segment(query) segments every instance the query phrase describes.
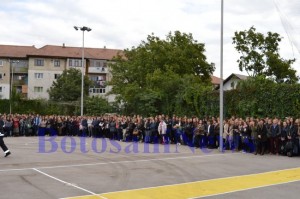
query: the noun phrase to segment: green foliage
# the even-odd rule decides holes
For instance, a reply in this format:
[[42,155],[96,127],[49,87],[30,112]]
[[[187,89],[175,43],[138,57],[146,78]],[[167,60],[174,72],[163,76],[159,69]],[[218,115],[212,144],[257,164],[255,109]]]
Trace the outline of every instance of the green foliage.
[[225,104],[228,109],[226,113],[227,116],[234,115],[242,116],[243,117],[247,116],[262,117],[277,117],[282,118],[288,116],[300,117],[300,105],[299,101],[300,97],[300,84],[277,84],[270,80],[266,79],[261,76],[256,77],[248,79],[240,82],[236,90],[227,91],[225,94]]
[[[57,80],[58,81],[54,81],[52,85],[48,91],[50,98],[50,100],[61,101],[75,101],[80,99],[81,95],[81,81],[82,83],[81,77],[82,79],[81,71],[77,69],[73,68],[66,70],[62,73]],[[84,79],[84,95],[87,96],[88,94],[91,83],[87,76],[85,76]]]
[[10,101],[6,99],[1,99],[0,102],[0,114],[5,113],[9,113]]
[[[204,44],[200,43],[193,39],[192,35],[183,33],[177,32],[167,34],[165,41],[153,35],[147,36],[147,41],[142,41],[140,45],[131,49],[125,49],[123,56],[119,55],[113,60],[114,64],[110,65],[112,75],[112,79],[109,84],[113,86],[112,93],[117,95],[117,100],[123,107],[126,114],[136,114],[149,115],[161,113],[167,114],[178,113],[182,114],[186,113],[191,114],[196,114],[200,106],[195,101],[198,88],[210,86],[210,76],[213,72],[215,68],[213,64],[206,61]],[[198,84],[186,84],[186,79],[192,79]],[[182,92],[186,92],[185,97],[181,96]]]
[[238,61],[240,71],[245,70],[249,75],[254,77],[263,75],[273,80],[278,83],[295,83],[298,81],[299,77],[296,76],[296,71],[291,67],[295,60],[296,59],[292,59],[286,60],[280,57],[279,52],[279,44],[282,39],[278,33],[268,32],[266,36],[261,33],[258,33],[254,27],[252,27],[248,30],[236,32],[233,38],[233,43],[235,46],[235,48],[241,55]]
[[[300,84],[277,84],[272,81],[260,76],[254,78],[250,78],[239,83],[237,89],[224,92],[224,111],[225,117],[229,117],[233,116],[242,117],[250,116],[255,117],[277,117],[282,118],[287,116],[300,117]],[[204,85],[199,79],[192,75],[185,75],[179,82],[176,88],[181,91],[177,93],[169,100],[170,105],[162,108],[161,104],[167,105],[161,100],[166,98],[158,90],[146,90],[136,97],[137,105],[142,107],[139,111],[142,115],[157,114],[162,113],[171,115],[171,114],[202,117],[219,115],[219,91],[213,91],[211,86]],[[37,113],[45,115],[48,114],[71,115],[79,115],[80,111],[80,107],[78,102],[71,102],[67,103],[57,102],[52,102],[44,100],[21,100],[13,106],[13,113]],[[87,98],[84,105],[86,115],[99,115],[110,112],[126,114],[133,113],[137,113],[134,105],[131,107],[125,104],[122,110],[119,110],[117,105],[110,104],[104,99],[95,97],[93,98]],[[10,100],[0,100],[0,113],[9,113]],[[163,110],[161,113],[159,109]]]
[[21,94],[17,92],[15,88],[13,88],[12,91],[11,95],[12,94],[11,100],[14,102],[16,102],[20,101],[22,97],[21,98]]
[[103,114],[108,113],[114,112],[113,106],[111,104],[110,105],[106,99],[99,97],[90,97],[85,100],[85,104],[84,106],[88,115],[98,115],[98,116]]
[[[58,102],[43,100],[44,99],[36,100],[28,100],[20,99],[19,103],[15,103],[12,109],[12,113],[24,114],[37,113],[44,115],[56,114],[57,115],[80,115],[80,107],[79,102],[75,101],[76,102]],[[105,113],[115,112],[116,110],[112,105],[107,102],[107,100],[99,97],[93,97],[91,98],[86,98],[84,106],[84,111],[86,115],[101,115]],[[0,113],[9,113],[9,109],[10,101],[8,100],[0,100]]]
[[179,115],[198,116],[205,116],[210,115],[213,111],[212,106],[211,105],[216,102],[215,95],[213,91],[213,87],[210,85],[203,84],[196,76],[192,75],[185,75],[181,80],[181,81],[179,85],[179,91],[175,97],[176,100],[175,107],[176,105],[175,114]]

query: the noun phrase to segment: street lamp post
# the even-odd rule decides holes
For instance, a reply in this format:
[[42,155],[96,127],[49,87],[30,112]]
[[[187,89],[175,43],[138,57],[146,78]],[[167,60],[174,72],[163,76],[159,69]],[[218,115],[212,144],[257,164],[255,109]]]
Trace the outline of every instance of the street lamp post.
[[10,114],[12,114],[12,104],[13,86],[14,70],[14,63],[19,63],[19,60],[9,60],[10,64],[11,74],[11,80],[10,85],[11,83],[10,90]]
[[13,66],[12,61],[10,61],[11,69],[11,79],[10,94],[10,115],[12,112],[12,100],[13,86],[13,75],[14,77],[13,72]]
[[224,94],[223,87],[223,33],[224,25],[223,27],[224,21],[224,0],[221,0],[221,40],[220,57],[220,123],[219,148],[220,152],[223,152],[223,130],[224,130],[223,119],[224,109],[223,111],[224,106],[223,95]]
[[92,30],[91,28],[84,26],[82,27],[74,26],[74,28],[76,31],[81,30],[83,34],[82,37],[82,64],[81,62],[82,66],[82,77],[81,92],[81,116],[83,116],[83,103],[84,87],[84,32],[87,31],[88,31],[88,32]]

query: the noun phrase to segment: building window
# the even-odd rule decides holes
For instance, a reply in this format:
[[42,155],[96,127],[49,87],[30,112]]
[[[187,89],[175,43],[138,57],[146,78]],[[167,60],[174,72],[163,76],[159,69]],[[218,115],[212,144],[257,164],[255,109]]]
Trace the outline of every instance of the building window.
[[97,76],[91,76],[88,78],[92,81],[96,82],[98,78]]
[[95,94],[100,93],[101,94],[105,94],[105,92],[106,92],[104,88],[92,88],[88,91],[91,93]]
[[54,67],[60,67],[60,60],[56,60],[58,59],[54,60]]
[[0,87],[0,93],[2,93],[2,87]]
[[78,59],[69,59],[69,66],[72,67],[81,67],[81,65],[82,61]]
[[96,67],[101,67],[101,62],[100,61],[96,61]]
[[3,66],[3,60],[0,60],[0,66]]
[[60,75],[61,74],[54,74],[54,79],[58,79]]
[[38,93],[43,92],[43,87],[34,87],[34,92],[40,92]]
[[75,67],[79,67],[79,60],[75,60],[75,64],[74,65]]
[[44,59],[35,59],[35,66],[44,66]]
[[36,73],[34,74],[36,79],[43,79],[43,73]]
[[3,79],[3,75],[4,74],[0,73],[0,80]]
[[107,67],[107,62],[104,62],[103,65],[103,67]]

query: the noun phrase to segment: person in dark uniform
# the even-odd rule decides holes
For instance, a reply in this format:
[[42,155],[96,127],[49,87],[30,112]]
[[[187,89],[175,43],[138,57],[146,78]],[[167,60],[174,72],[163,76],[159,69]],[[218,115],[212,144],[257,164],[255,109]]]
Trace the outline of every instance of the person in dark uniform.
[[210,120],[208,121],[207,122],[207,129],[206,129],[208,140],[208,148],[211,149],[216,148],[215,132],[214,129],[215,126],[213,124],[214,122]]
[[271,132],[270,137],[269,144],[270,150],[270,154],[274,154],[278,155],[279,151],[279,139],[281,132],[281,128],[278,124],[278,119],[274,119],[273,122],[272,126],[271,124],[270,134]]
[[0,146],[4,152],[5,153],[5,157],[9,156],[11,153],[8,149],[4,142],[3,137],[4,139],[4,131],[3,126],[4,128],[4,122],[2,118],[0,120]]
[[267,137],[267,128],[263,119],[260,119],[257,128],[257,134],[258,138],[257,139],[257,146],[256,150],[255,155],[257,154],[264,155],[266,147]]

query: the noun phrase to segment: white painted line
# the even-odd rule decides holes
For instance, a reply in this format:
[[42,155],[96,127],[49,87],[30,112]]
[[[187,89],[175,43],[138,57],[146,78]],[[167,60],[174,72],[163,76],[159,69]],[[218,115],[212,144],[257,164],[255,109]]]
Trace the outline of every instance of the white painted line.
[[179,157],[165,158],[155,158],[139,160],[134,160],[118,161],[114,162],[116,161],[102,162],[96,163],[71,165],[51,166],[53,167],[41,167],[38,169],[52,169],[68,167],[73,167],[90,166],[102,165],[113,164],[121,164],[128,163],[145,162],[157,161],[168,160],[186,159],[195,158],[195,157],[200,158],[216,156],[222,156],[225,154],[214,154],[212,155],[208,155],[190,156]]
[[48,177],[60,182],[69,186],[72,186],[73,187],[81,190],[88,193],[103,199],[108,199],[106,198],[101,196],[93,192],[78,186],[71,183],[69,183],[60,179],[57,178],[46,173],[39,170],[40,169],[32,168],[32,170],[36,171]]
[[[40,169],[53,169],[58,168],[73,167],[90,166],[101,165],[114,164],[131,163],[144,162],[155,161],[170,160],[185,159],[196,158],[194,157],[200,158],[216,156],[223,156],[226,154],[215,154],[211,155],[207,155],[191,156],[178,157],[164,158],[155,158],[139,160],[135,160],[119,161],[113,161],[97,163],[84,164],[72,165],[53,166],[51,167],[40,167]],[[225,155],[229,155],[231,154],[227,154]]]
[[4,172],[17,171],[25,171],[34,169],[32,168],[21,168],[19,169],[8,169],[0,170],[0,172]]
[[[87,195],[73,196],[62,198],[58,198],[61,199],[65,199],[76,198],[89,197],[92,195],[88,194]],[[99,195],[100,195],[100,194],[99,193]]]
[[[179,185],[191,184],[195,183],[211,181],[211,180],[228,179],[239,177],[247,176],[251,176],[260,174],[264,174],[276,172],[292,170],[298,168],[298,167],[294,168],[291,168],[278,170],[270,171],[265,172],[248,174],[242,175],[225,177],[208,179],[206,180],[195,181],[180,183],[170,184],[157,186],[145,187],[141,188],[124,190],[109,192],[101,193],[101,195],[105,194],[120,193],[120,192],[133,191],[144,190],[163,187],[167,187]],[[261,188],[269,186],[284,184],[289,183],[297,182],[300,180],[297,180],[293,181],[281,183],[270,185],[255,187],[256,188]],[[226,193],[221,193],[223,194],[216,194],[205,196],[198,197],[192,198],[186,198],[189,199],[194,199],[208,197],[216,195],[221,195]],[[240,191],[249,190],[255,188],[248,188],[250,189],[237,190]],[[231,192],[227,192],[230,193],[236,192],[238,191],[233,191]]]
[[[227,154],[221,154],[203,155],[199,155],[189,156],[179,157],[161,158],[155,158],[139,160],[123,161],[112,161],[106,162],[90,163],[86,164],[68,165],[51,166],[47,167],[38,167],[35,169],[50,169],[63,168],[76,167],[91,166],[102,165],[117,164],[130,163],[145,162],[154,161],[173,160],[185,159],[196,158],[202,158],[220,156],[235,155],[240,153],[229,153]],[[22,168],[18,169],[8,169],[0,170],[0,172],[16,171],[20,171],[31,170],[34,168]]]

